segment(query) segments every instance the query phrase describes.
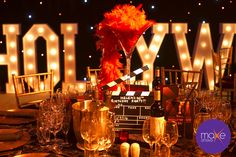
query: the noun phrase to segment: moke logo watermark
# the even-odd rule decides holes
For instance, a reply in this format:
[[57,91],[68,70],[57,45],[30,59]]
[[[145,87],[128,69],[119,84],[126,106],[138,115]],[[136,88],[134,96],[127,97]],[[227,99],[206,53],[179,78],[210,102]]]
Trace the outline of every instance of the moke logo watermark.
[[204,121],[198,128],[196,136],[196,140],[199,147],[205,152],[209,154],[215,154],[223,152],[228,146],[230,142],[231,138],[231,134],[228,126],[222,121],[214,119],[215,120],[211,119],[211,120]]
[[202,142],[215,142],[217,140],[223,141],[226,137],[226,135],[224,131],[223,133],[223,128],[220,132],[216,133],[215,131],[209,132],[200,133],[201,141]]

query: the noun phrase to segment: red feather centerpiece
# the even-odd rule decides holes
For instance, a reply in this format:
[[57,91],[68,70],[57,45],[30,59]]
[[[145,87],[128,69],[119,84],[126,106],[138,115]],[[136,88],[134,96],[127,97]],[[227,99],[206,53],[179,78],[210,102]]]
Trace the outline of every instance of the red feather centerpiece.
[[[120,70],[124,66],[120,63],[121,55],[119,51],[123,50],[126,56],[127,61],[126,66],[127,69],[126,72],[128,75],[130,72],[130,60],[136,43],[145,30],[149,28],[154,22],[146,20],[145,12],[141,9],[141,5],[137,7],[127,4],[119,5],[115,6],[113,10],[104,14],[104,18],[102,22],[99,23],[96,31],[96,35],[100,38],[99,39],[96,44],[98,49],[102,50],[101,67],[101,71],[99,77],[101,81],[99,86],[102,86],[122,76]],[[119,84],[121,90],[125,90],[124,84]],[[116,86],[108,90],[117,90],[117,86]]]

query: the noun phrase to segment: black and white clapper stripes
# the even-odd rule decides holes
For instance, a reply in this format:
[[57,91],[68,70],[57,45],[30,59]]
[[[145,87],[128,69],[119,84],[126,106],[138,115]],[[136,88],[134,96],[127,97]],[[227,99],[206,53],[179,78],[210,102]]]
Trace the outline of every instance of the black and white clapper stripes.
[[107,90],[107,89],[112,87],[131,78],[140,74],[149,69],[150,68],[146,65],[142,67],[137,69],[130,73],[130,75],[127,74],[119,78],[118,79],[108,83],[108,84],[105,85],[100,88],[103,90]]

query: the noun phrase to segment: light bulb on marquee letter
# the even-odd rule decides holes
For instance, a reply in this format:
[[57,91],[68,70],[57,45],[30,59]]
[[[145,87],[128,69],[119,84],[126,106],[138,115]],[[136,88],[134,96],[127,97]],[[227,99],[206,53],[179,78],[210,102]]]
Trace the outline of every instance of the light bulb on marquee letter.
[[18,57],[17,51],[18,53],[18,44],[17,35],[20,35],[20,25],[18,24],[3,24],[3,33],[6,37],[6,54],[0,54],[1,62],[0,60],[0,65],[7,65],[8,70],[8,82],[6,85],[6,93],[13,93],[14,91],[12,79],[12,73],[18,74],[19,73],[19,69]]
[[[27,74],[38,73],[36,66],[37,62],[36,54],[35,50],[36,45],[35,44],[35,39],[36,41],[38,37],[42,37],[46,40],[47,69],[48,73],[53,67],[55,77],[58,78],[54,83],[54,85],[57,84],[60,79],[60,68],[56,68],[54,67],[59,67],[59,38],[47,24],[34,24],[24,36],[23,39],[23,48],[24,52],[28,52],[23,54],[24,56],[24,73]],[[50,51],[51,51],[53,50],[54,55],[51,55]],[[52,36],[54,37],[54,40],[51,40]],[[28,68],[27,65],[31,65]],[[50,66],[53,65],[52,67]]]
[[64,55],[64,69],[65,73],[64,77],[65,77],[64,81],[65,85],[67,83],[72,83],[76,82],[76,68],[75,51],[75,45],[73,44],[68,44],[71,43],[75,43],[74,40],[75,40],[75,36],[78,32],[77,31],[77,24],[72,23],[70,24],[61,24],[61,32],[64,36],[64,48],[65,52]]
[[144,38],[143,36],[140,37],[136,45],[137,51],[141,59],[143,65],[147,65],[149,66],[149,70],[144,72],[143,76],[146,76],[142,78],[145,79],[148,83],[149,81],[149,90],[153,89],[152,88],[152,84],[151,83],[153,80],[153,74],[154,70],[153,69],[153,65],[154,63],[159,50],[164,38],[165,34],[167,34],[169,28],[167,23],[158,23],[153,25],[152,29],[153,34],[154,34],[151,40],[151,42],[148,48]]

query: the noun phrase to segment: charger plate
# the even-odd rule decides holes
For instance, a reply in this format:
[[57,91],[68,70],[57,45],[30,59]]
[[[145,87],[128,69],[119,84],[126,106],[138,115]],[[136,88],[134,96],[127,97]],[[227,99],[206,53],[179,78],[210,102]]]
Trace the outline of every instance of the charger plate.
[[24,117],[20,117],[4,116],[0,116],[0,124],[5,125],[15,125],[26,124],[31,123],[36,121],[37,120],[33,117],[28,118]]
[[26,144],[30,141],[30,134],[26,132],[23,132],[23,133],[20,139],[11,141],[0,141],[0,152],[2,151],[6,151],[14,149],[22,146]]
[[[50,155],[50,153],[26,153],[28,154],[24,154],[13,156],[16,157],[49,157]],[[55,154],[55,156],[56,156],[56,155]]]

